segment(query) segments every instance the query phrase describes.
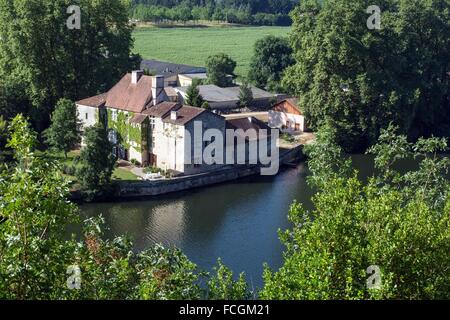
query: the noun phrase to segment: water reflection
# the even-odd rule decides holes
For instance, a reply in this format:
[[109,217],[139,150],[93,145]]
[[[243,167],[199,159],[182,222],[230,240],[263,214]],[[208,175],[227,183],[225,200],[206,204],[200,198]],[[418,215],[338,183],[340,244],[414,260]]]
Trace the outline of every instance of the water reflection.
[[116,235],[129,234],[134,241],[136,250],[142,250],[157,242],[169,246],[176,246],[182,249],[190,259],[204,269],[210,269],[219,257],[236,272],[245,271],[253,285],[261,285],[262,266],[264,262],[275,268],[281,265],[283,248],[278,238],[278,229],[288,229],[287,213],[290,205],[294,199],[302,201],[309,207],[312,192],[307,185],[305,179],[308,172],[303,164],[296,168],[285,170],[275,177],[254,177],[234,182],[145,200],[116,203],[100,203],[81,206],[83,215],[87,217],[102,213],[110,230],[106,235],[112,237]]
[[[262,282],[263,263],[267,262],[273,268],[281,267],[283,247],[278,238],[278,231],[289,228],[287,217],[289,207],[294,200],[298,200],[308,209],[312,209],[311,198],[313,192],[306,183],[308,172],[305,164],[300,164],[297,168],[287,169],[274,177],[254,177],[233,182],[144,200],[118,203],[100,203],[81,206],[82,214],[86,217],[94,216],[102,213],[110,230],[106,235],[110,237],[129,233],[134,241],[136,250],[142,250],[156,243],[162,243],[167,246],[175,246],[181,248],[187,256],[205,270],[210,270],[219,256],[236,273],[244,271],[252,285],[260,286]],[[364,179],[373,173],[373,157],[363,156],[352,156],[353,164],[359,171],[360,177]],[[417,161],[405,160],[398,165],[403,171],[417,169]]]

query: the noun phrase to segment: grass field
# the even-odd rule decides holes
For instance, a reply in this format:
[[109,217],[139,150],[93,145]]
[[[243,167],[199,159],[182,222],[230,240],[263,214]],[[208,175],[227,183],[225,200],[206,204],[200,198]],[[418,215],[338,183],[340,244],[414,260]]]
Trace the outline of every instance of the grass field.
[[237,63],[236,74],[240,76],[246,76],[252,54],[255,41],[267,35],[284,36],[288,34],[290,27],[246,27],[183,27],[167,28],[147,27],[137,28],[134,33],[135,43],[135,47],[134,52],[139,53],[144,58],[149,58],[178,63],[200,66],[204,66],[206,58],[213,54],[221,52],[229,54]]

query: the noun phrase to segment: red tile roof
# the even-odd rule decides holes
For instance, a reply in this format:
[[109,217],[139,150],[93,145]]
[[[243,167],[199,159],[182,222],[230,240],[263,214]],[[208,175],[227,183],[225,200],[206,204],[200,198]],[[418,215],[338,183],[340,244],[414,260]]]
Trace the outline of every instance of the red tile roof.
[[128,73],[108,92],[105,105],[108,107],[126,111],[136,112],[138,113],[143,111],[152,101],[152,80],[151,76],[142,75],[136,85],[131,82],[131,74]]
[[162,118],[166,115],[172,110],[180,108],[181,106],[180,104],[172,102],[162,102],[154,106],[153,106],[143,111],[142,113],[148,116],[159,117],[157,118]]
[[172,121],[170,113],[163,120],[163,122],[178,125],[184,125],[192,120],[204,112],[206,112],[206,110],[202,108],[200,108],[189,106],[183,105],[182,107],[177,110],[177,119]]
[[147,115],[146,115],[139,113],[140,114],[135,114],[131,120],[129,121],[132,123],[140,124],[144,122],[145,120],[146,118],[147,120]]
[[100,107],[104,105],[106,101],[106,93],[105,93],[98,95],[81,100],[76,102],[76,104],[92,107]]
[[304,115],[300,109],[298,99],[294,98],[288,98],[276,104],[272,107],[272,110],[282,112],[300,115]]

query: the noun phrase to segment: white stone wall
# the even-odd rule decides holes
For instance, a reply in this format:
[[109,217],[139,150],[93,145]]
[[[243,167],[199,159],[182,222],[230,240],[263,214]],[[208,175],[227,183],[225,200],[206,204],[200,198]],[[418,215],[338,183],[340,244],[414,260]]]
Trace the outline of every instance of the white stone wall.
[[[194,141],[194,130],[195,122],[201,122],[203,129],[203,136],[207,129],[217,129],[222,132],[225,141],[225,119],[221,117],[210,112],[204,112],[197,117],[192,121],[185,126],[185,130],[190,134],[186,135],[191,137],[191,141],[185,141],[184,151],[185,155],[184,157],[186,161],[190,156],[190,164],[184,164],[184,174],[194,174],[214,170],[219,168],[223,166],[223,164],[212,165],[202,164],[194,164],[195,160],[195,148],[198,154],[202,154],[207,144],[196,145]],[[225,162],[225,154],[222,156],[224,157],[222,162]]]
[[78,118],[82,125],[83,130],[88,127],[92,126],[96,124],[98,120],[98,108],[80,105],[76,105],[77,107],[78,114]]
[[178,126],[167,123],[163,123],[163,128],[162,135],[158,136],[156,140],[161,140],[160,151],[157,155],[161,160],[163,164],[163,169],[168,170],[168,169],[175,170],[180,172],[184,172],[184,126]]
[[138,161],[138,162],[142,164],[145,160],[141,151],[141,147],[139,146],[137,146],[137,144],[133,142],[130,142],[129,154],[129,158],[130,160],[134,159]]
[[[98,116],[99,110],[98,108],[81,105],[76,104],[78,114],[78,118],[81,124],[81,130],[84,132],[85,129],[96,124],[98,120]],[[82,140],[81,144],[84,145],[84,136],[82,136]]]
[[178,74],[178,85],[182,87],[186,87],[191,85],[192,83],[192,78],[188,77],[185,76],[180,74],[179,76]]
[[149,148],[150,152],[156,156],[156,166],[162,169],[166,170],[170,169],[182,172],[185,170],[181,164],[184,162],[184,155],[183,151],[184,143],[184,131],[183,127],[171,125],[163,122],[161,118],[154,118],[155,126],[152,132],[152,137],[154,137],[154,146]]
[[[269,126],[273,128],[279,128],[283,132],[296,132],[305,131],[306,127],[305,126],[305,119],[303,115],[298,115],[271,110],[269,112]],[[295,131],[295,124],[299,124],[299,131]],[[283,126],[287,126],[289,121],[289,126],[283,130]]]

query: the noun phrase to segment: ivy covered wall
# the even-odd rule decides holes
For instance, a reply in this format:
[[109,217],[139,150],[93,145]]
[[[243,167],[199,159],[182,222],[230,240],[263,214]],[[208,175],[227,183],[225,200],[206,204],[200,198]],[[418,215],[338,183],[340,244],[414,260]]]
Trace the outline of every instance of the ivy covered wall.
[[122,111],[117,110],[117,120],[114,121],[112,117],[113,110],[107,109],[108,128],[115,130],[118,136],[118,141],[124,148],[128,149],[133,146],[137,151],[145,151],[142,149],[146,148],[147,141],[148,137],[147,128],[147,120],[141,124],[133,124],[129,122],[132,117],[133,119],[134,113],[130,112]]

